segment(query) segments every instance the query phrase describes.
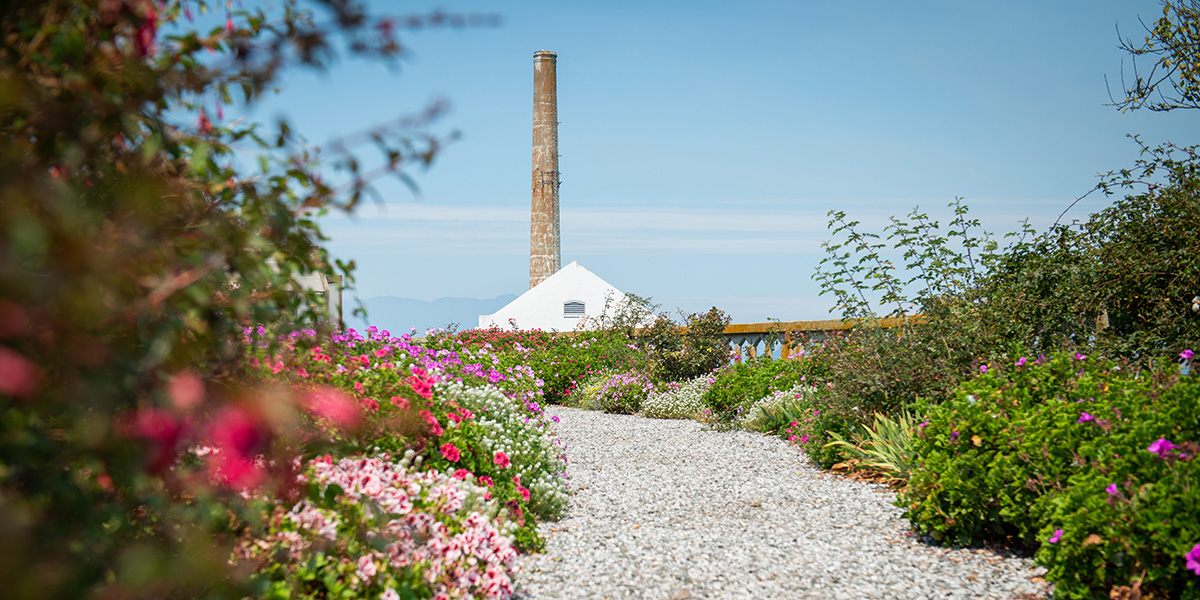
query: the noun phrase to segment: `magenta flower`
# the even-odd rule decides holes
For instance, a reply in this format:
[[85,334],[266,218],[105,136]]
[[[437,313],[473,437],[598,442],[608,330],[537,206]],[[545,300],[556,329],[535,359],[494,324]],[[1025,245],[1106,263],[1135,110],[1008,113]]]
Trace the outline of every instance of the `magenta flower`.
[[800,438],[799,443],[801,444],[805,444],[807,443],[809,438],[807,434],[805,434]]
[[1074,354],[1074,358],[1081,361],[1086,359],[1088,357],[1085,355],[1083,355],[1077,352]]
[[986,364],[982,364],[979,368],[981,374],[986,374],[988,371],[988,367]]
[[452,443],[449,442],[442,445],[440,449],[441,454],[448,460],[452,462],[457,462],[461,457],[461,451]]
[[553,422],[560,422],[560,418],[556,415],[550,417]]
[[1026,357],[1022,356],[1015,364],[1019,367],[1025,365],[1027,361]]
[[1160,438],[1152,443],[1147,449],[1148,451],[1156,454],[1161,458],[1166,458],[1169,452],[1177,447],[1175,444],[1164,438]]
[[951,432],[950,438],[949,438],[951,442],[956,441],[959,436],[959,432],[955,430]]
[[1187,349],[1179,354],[1181,359],[1185,360],[1189,360],[1193,358],[1194,353],[1191,349]]
[[1057,543],[1062,537],[1065,532],[1061,529],[1056,529],[1048,540],[1048,543]]
[[1186,562],[1186,568],[1192,571],[1197,575],[1200,576],[1200,544],[1196,544],[1190,552],[1185,556]]
[[1081,412],[1079,417],[1076,422],[1077,424],[1095,420],[1093,416],[1086,412]]
[[1118,486],[1114,483],[1110,483],[1104,490],[1109,494],[1115,496],[1119,494]]

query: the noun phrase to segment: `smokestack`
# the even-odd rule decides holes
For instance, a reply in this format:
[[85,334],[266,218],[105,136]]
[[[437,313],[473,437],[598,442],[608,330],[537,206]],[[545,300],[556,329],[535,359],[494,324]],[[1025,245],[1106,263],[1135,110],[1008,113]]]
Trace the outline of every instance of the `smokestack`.
[[530,289],[558,271],[561,267],[559,224],[559,187],[556,82],[556,52],[541,50],[534,54],[534,83],[531,224],[530,253]]

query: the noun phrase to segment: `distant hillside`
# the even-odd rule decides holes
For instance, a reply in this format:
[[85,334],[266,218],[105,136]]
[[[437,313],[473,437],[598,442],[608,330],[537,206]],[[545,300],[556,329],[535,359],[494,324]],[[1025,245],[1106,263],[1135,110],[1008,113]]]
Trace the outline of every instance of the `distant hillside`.
[[356,329],[371,325],[387,330],[394,335],[410,332],[414,326],[420,334],[431,328],[445,328],[452,324],[457,324],[459,330],[476,328],[478,321],[478,316],[482,314],[492,314],[516,298],[516,294],[508,294],[489,299],[448,297],[430,301],[390,296],[374,297],[362,300],[368,312],[367,323],[350,315],[355,305],[347,301],[345,317],[347,325]]

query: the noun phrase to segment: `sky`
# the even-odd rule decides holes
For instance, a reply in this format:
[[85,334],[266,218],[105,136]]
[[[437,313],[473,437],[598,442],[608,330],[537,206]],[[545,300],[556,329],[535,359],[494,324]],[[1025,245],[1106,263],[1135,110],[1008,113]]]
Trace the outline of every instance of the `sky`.
[[[1118,48],[1118,32],[1140,39],[1162,7],[1150,0],[762,2],[689,1],[512,2],[460,1],[407,9],[500,16],[500,26],[400,32],[408,51],[397,66],[344,58],[326,73],[289,75],[278,97],[255,109],[257,118],[283,116],[314,145],[421,110],[436,99],[448,101],[452,110],[430,128],[434,133],[460,132],[428,171],[411,172],[418,194],[391,178],[375,182],[383,203],[365,202],[353,216],[332,215],[321,220],[334,256],[356,261],[357,284],[350,297],[397,296],[424,300],[521,294],[528,288],[533,53],[544,48],[557,52],[562,262],[577,261],[619,289],[653,299],[665,312],[697,312],[716,306],[741,323],[831,318],[834,300],[812,278],[829,236],[827,212],[840,209],[872,231],[918,207],[944,223],[952,217],[947,205],[960,196],[987,230],[1015,231],[1023,218],[1042,230],[1098,182],[1096,174],[1133,166],[1140,150],[1128,133],[1150,145],[1198,143],[1200,114],[1121,112],[1109,104],[1106,75],[1118,94],[1121,71],[1131,69],[1130,58]],[[1082,219],[1112,202],[1097,192],[1071,209],[1063,220]],[[380,15],[396,9],[390,1],[371,4]],[[379,159],[364,152],[367,168]]]

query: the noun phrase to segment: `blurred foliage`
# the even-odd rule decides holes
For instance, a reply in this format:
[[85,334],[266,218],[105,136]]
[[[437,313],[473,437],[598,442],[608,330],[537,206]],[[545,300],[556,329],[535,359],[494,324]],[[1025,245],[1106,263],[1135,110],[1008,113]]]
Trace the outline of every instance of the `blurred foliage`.
[[[388,173],[430,162],[444,141],[419,131],[442,107],[345,140],[325,154],[326,165],[344,173],[337,182],[324,179],[314,150],[301,144],[284,121],[272,133],[253,123],[223,120],[226,106],[248,107],[277,85],[282,71],[294,66],[324,68],[341,51],[394,61],[403,51],[395,32],[402,27],[438,24],[430,18],[377,19],[349,0],[316,1],[324,20],[292,0],[272,11],[187,0],[51,0],[0,3],[0,353],[0,571],[9,598],[241,596],[228,566],[229,544],[241,521],[240,485],[286,481],[288,461],[306,442],[289,392],[267,386],[251,387],[240,377],[243,328],[259,321],[283,329],[322,325],[323,316],[309,306],[315,299],[295,292],[298,274],[334,275],[312,215],[327,209],[351,208],[368,188],[372,172],[360,172],[354,147],[374,142]],[[228,461],[265,453],[266,480],[255,466],[230,463],[214,474],[176,462],[181,449],[198,442],[226,448]],[[194,17],[213,25],[207,31],[190,24]],[[336,269],[349,276],[352,264]]]

